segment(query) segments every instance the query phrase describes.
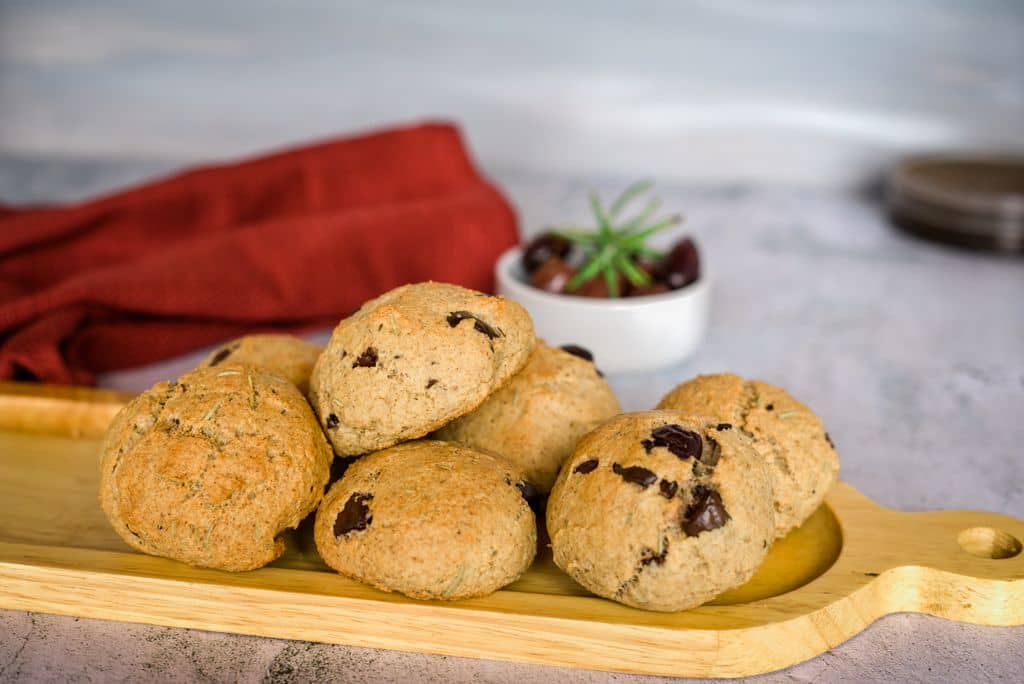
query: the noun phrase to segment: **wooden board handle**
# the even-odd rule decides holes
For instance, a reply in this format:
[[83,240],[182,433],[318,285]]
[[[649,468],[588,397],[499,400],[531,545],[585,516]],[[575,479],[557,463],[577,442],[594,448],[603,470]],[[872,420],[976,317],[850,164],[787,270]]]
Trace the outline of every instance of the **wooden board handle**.
[[0,429],[60,435],[76,438],[98,438],[102,436],[115,414],[133,395],[121,392],[84,387],[70,387],[14,382],[0,382]]
[[902,512],[878,506],[849,486],[841,485],[844,508],[857,507],[857,515],[843,515],[843,569],[877,579],[870,583],[885,606],[884,613],[913,611],[979,624],[1004,625],[1024,624],[1024,521],[1007,515],[978,511]]

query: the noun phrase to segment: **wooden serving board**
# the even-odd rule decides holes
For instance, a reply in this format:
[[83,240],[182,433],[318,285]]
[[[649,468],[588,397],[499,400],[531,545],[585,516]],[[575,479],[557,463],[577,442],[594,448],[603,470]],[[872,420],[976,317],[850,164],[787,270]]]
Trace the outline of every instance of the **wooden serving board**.
[[131,551],[111,530],[97,504],[99,436],[126,397],[117,393],[0,383],[0,607],[98,618],[373,647],[662,675],[713,677],[745,676],[784,668],[826,651],[890,612],[915,611],[962,621],[995,625],[1024,625],[1024,521],[993,513],[965,512],[903,513],[879,507],[842,482],[805,525],[777,543],[752,581],[695,610],[672,614],[639,611],[588,594],[555,567],[546,549],[523,579],[489,597],[455,602],[423,602],[385,593],[333,573],[319,560],[305,524],[293,535],[285,556],[264,569],[237,574],[195,568]]

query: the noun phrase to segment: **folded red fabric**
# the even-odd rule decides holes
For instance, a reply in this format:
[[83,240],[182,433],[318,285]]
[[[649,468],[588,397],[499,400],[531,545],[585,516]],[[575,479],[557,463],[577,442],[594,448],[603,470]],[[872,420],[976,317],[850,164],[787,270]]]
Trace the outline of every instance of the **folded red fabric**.
[[89,385],[99,372],[145,364],[254,330],[299,330],[331,325],[367,299],[400,284],[432,279],[488,291],[493,287],[492,266],[499,253],[517,241],[516,216],[505,198],[477,172],[452,125],[430,124],[332,141],[240,163],[203,168],[75,206],[0,211],[0,377]]

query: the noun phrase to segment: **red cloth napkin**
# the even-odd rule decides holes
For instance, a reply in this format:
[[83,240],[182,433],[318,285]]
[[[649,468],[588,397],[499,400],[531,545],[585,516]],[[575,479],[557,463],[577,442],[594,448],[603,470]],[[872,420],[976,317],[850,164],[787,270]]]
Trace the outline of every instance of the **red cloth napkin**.
[[489,291],[493,286],[492,267],[499,253],[518,240],[515,216],[506,199],[475,170],[455,128],[437,123],[332,141],[235,164],[206,167],[76,206],[19,210],[0,208],[0,379],[33,378],[48,382],[88,384],[98,372],[146,364],[254,330],[297,330],[332,325],[364,301],[400,284],[431,279]]

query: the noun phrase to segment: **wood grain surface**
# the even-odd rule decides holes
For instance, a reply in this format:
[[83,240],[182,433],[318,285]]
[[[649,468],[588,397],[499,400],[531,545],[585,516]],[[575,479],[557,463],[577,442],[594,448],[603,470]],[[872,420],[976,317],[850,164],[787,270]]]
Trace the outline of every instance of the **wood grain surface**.
[[545,551],[522,580],[491,596],[451,603],[417,601],[379,591],[330,572],[319,560],[304,525],[291,536],[288,553],[269,567],[240,575],[201,569],[131,551],[110,529],[97,505],[98,437],[125,396],[94,390],[0,384],[0,607],[89,617],[375,647],[663,675],[721,677],[749,675],[779,669],[812,657],[852,636],[885,614],[909,610],[977,624],[1024,625],[1024,521],[998,514],[968,511],[903,513],[879,507],[842,482],[806,524],[778,543],[751,582],[697,609],[674,614],[639,611],[588,594],[556,568]]

